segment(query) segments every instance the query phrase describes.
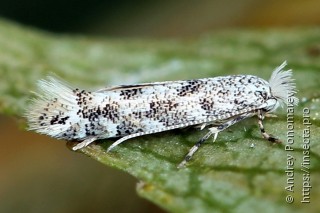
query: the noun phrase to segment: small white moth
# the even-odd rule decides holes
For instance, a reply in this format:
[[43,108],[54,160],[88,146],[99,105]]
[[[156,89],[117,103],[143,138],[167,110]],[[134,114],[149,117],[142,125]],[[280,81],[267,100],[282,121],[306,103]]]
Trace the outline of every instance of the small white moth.
[[274,70],[269,82],[252,75],[235,75],[193,80],[160,82],[130,85],[124,85],[104,88],[94,92],[90,92],[73,88],[51,77],[46,80],[40,80],[38,86],[40,91],[32,102],[26,113],[29,125],[28,129],[60,139],[82,141],[72,148],[77,150],[87,146],[95,140],[107,138],[120,138],[109,147],[109,151],[126,140],[134,137],[190,126],[196,126],[202,129],[208,126],[209,131],[191,149],[179,166],[184,166],[198,149],[203,142],[213,135],[215,140],[219,132],[244,119],[254,115],[258,115],[258,123],[263,137],[272,142],[279,142],[279,140],[265,132],[262,121],[266,113],[274,111],[280,105],[287,102],[288,95],[292,95],[294,104],[298,104],[298,99],[294,96],[296,92],[295,83],[293,82],[291,70],[283,71],[286,61]]

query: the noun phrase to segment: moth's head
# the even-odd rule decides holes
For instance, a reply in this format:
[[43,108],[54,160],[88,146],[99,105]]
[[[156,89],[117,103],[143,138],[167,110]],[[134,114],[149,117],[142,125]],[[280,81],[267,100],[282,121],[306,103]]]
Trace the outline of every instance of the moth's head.
[[287,105],[291,104],[296,105],[298,105],[299,99],[295,96],[296,92],[297,94],[296,85],[293,78],[292,77],[292,70],[283,70],[283,69],[287,64],[285,60],[281,65],[274,70],[271,77],[269,81],[270,91],[271,89],[271,94],[273,98],[270,101],[274,102],[272,109],[269,109],[269,111],[273,111],[274,110],[280,106],[283,106],[284,102]]

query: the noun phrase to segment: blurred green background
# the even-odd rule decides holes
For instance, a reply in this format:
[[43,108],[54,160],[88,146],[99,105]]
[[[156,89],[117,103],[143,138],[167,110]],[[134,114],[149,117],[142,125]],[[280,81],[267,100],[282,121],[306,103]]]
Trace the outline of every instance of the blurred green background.
[[[68,0],[42,1],[38,0],[16,1],[0,1],[0,16],[18,23],[54,33],[73,34],[80,34],[110,38],[141,38],[145,37],[157,39],[169,37],[182,38],[196,37],[204,34],[231,28],[240,28],[285,27],[315,25],[320,24],[320,17],[319,13],[320,1],[313,0],[305,1],[296,0],[270,1],[243,0],[233,1],[229,0],[167,1],[156,0],[152,1],[106,1],[100,0],[82,1]],[[19,129],[17,119],[6,117],[2,115],[0,119],[1,148],[0,155],[0,212],[163,212],[158,207],[138,197],[135,191],[136,180],[127,174],[104,166],[93,160],[82,155],[69,151],[62,142]]]
[[319,10],[320,2],[316,0],[301,1],[299,0],[284,0],[280,1],[272,0],[241,0],[237,1],[229,0],[181,0],[167,1],[155,0],[151,1],[137,0],[132,1],[128,0],[117,1],[115,0],[93,0],[89,1],[73,0],[53,0],[49,1],[33,0],[22,1],[2,0],[0,3],[0,13],[2,17],[6,17],[21,23],[50,31],[62,33],[73,33],[92,34],[104,36],[123,37],[162,37],[174,36],[178,37],[195,36],[203,33],[210,32],[224,28],[247,27],[261,27],[315,25],[320,23],[320,19]]

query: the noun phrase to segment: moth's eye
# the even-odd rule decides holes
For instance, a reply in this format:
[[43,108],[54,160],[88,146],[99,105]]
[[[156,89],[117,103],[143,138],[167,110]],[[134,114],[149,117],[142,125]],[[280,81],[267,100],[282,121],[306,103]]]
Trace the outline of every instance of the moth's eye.
[[258,96],[260,96],[264,98],[265,99],[269,98],[268,97],[268,95],[266,91],[255,91],[255,95]]

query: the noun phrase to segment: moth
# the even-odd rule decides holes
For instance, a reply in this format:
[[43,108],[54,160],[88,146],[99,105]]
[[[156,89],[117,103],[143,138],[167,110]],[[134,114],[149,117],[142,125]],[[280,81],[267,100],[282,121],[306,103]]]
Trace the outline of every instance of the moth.
[[283,70],[286,65],[286,61],[274,70],[269,81],[265,80],[253,75],[233,75],[191,80],[170,81],[108,87],[92,92],[72,87],[52,77],[38,81],[39,91],[31,102],[26,114],[30,130],[56,138],[61,139],[79,141],[72,149],[77,150],[87,146],[96,140],[108,138],[119,138],[107,149],[110,151],[122,142],[135,137],[191,126],[199,127],[201,130],[207,127],[207,132],[190,150],[178,167],[183,167],[204,142],[211,136],[216,140],[218,134],[232,125],[251,116],[257,115],[259,128],[263,137],[269,141],[277,143],[279,140],[266,132],[263,125],[263,120],[266,114],[272,112],[284,103],[288,104],[288,97],[292,95],[292,103],[298,104],[299,99],[295,97],[296,89],[291,70]]

